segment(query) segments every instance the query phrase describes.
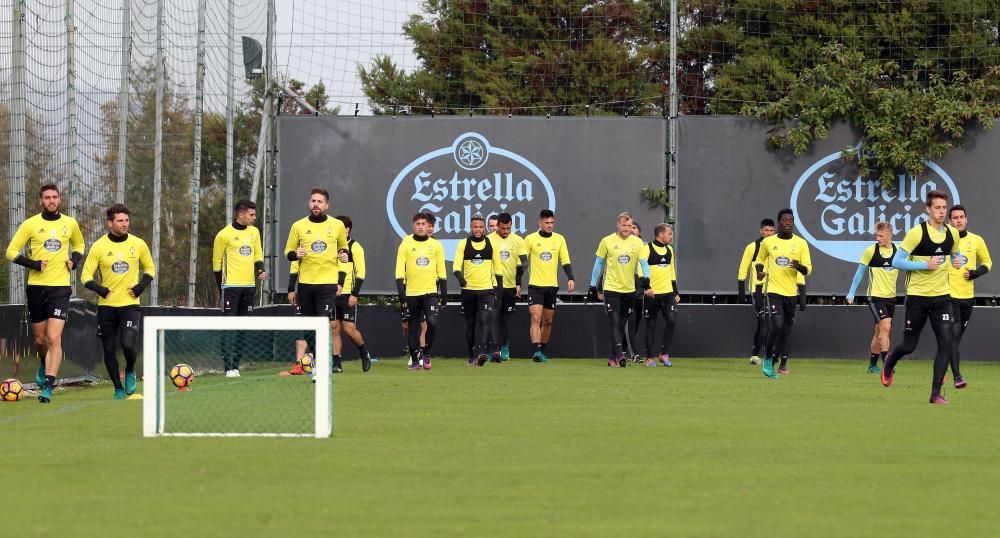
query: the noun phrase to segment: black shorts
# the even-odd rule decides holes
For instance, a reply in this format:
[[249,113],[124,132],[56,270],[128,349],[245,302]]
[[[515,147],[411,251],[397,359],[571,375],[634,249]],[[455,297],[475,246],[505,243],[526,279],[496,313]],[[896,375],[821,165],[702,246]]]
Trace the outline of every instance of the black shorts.
[[904,333],[915,333],[919,335],[928,319],[931,319],[932,323],[936,321],[951,323],[953,319],[952,300],[949,295],[931,297],[923,296],[907,296],[905,303],[905,320]]
[[974,299],[952,299],[952,304],[954,319],[955,321],[960,323],[962,327],[966,327],[971,317],[973,311]]
[[657,294],[653,298],[646,297],[643,306],[643,317],[647,319],[656,319],[661,312],[665,318],[669,320],[676,311],[676,294],[672,292],[671,293]]
[[97,313],[97,335],[99,338],[103,336],[115,336],[118,332],[133,331],[138,332],[140,320],[140,309],[138,305],[130,305],[121,307],[105,306],[98,306]]
[[349,306],[349,302],[350,294],[344,294],[336,298],[335,305],[336,303],[336,319],[343,322],[356,323],[357,315],[357,303],[353,308]]
[[503,288],[497,310],[506,313],[514,313],[516,306],[516,288]]
[[53,286],[27,285],[26,290],[27,304],[31,323],[41,323],[51,318],[63,320],[67,319],[70,302],[71,286]]
[[308,316],[325,316],[332,320],[336,318],[336,298],[337,284],[299,284],[297,291],[297,315]]
[[604,291],[604,303],[607,315],[617,311],[623,319],[624,323],[633,312],[635,302],[634,293],[630,292],[625,293],[610,291]]
[[417,296],[408,296],[404,308],[404,320],[410,320],[415,319],[419,320],[426,319],[431,319],[435,320],[440,309],[440,297],[437,293]]
[[227,315],[247,316],[252,312],[256,288],[252,287],[229,287],[222,290],[222,314]]
[[528,303],[529,307],[535,305],[540,305],[547,310],[554,310],[559,287],[548,287],[528,286]]
[[467,317],[475,317],[478,311],[483,310],[492,313],[495,308],[495,296],[493,290],[467,290],[463,289],[461,292],[461,306],[463,315]]
[[785,325],[790,325],[794,322],[798,297],[796,296],[786,296],[770,293],[766,295],[769,308],[769,312],[772,317],[778,315],[783,315],[785,320]]
[[884,319],[892,319],[894,314],[895,298],[888,298],[872,297],[869,302],[869,308],[877,323]]

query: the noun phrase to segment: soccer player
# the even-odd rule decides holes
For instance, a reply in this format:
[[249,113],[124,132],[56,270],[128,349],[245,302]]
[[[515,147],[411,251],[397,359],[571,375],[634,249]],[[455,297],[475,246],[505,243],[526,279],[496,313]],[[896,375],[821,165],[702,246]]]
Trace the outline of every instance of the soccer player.
[[[650,288],[645,290],[646,298],[644,304],[643,315],[646,320],[645,340],[646,354],[645,366],[656,367],[659,362],[668,367],[672,366],[668,351],[673,338],[676,313],[676,304],[680,302],[676,278],[676,258],[671,244],[673,232],[671,226],[662,222],[654,228],[654,240],[644,246],[641,256],[648,264],[650,276]],[[658,316],[661,312],[664,318],[664,327],[658,356],[654,355],[653,346],[654,335]]]
[[[645,291],[642,286],[640,280],[642,276],[641,266],[637,264],[635,278],[636,282],[632,313],[626,321],[626,328],[623,343],[623,348],[628,356],[631,357],[633,363],[642,363],[642,358],[639,352],[639,345],[638,334],[643,314],[644,307]],[[634,219],[632,222],[632,235],[641,240],[641,226]]]
[[[765,350],[769,328],[768,311],[763,291],[763,282],[756,279],[756,271],[752,271],[752,264],[759,254],[761,241],[775,233],[774,221],[768,218],[761,220],[759,232],[760,236],[746,245],[738,269],[738,295],[740,303],[752,303],[754,307],[756,323],[750,363],[757,366],[761,361],[760,356]],[[752,297],[747,296],[747,282],[750,282]]]
[[[149,248],[143,240],[128,233],[130,224],[130,210],[122,204],[115,204],[108,209],[106,214],[109,233],[99,239],[92,245],[82,269],[81,280],[86,288],[99,295],[97,314],[98,322],[97,336],[101,339],[105,365],[114,387],[114,399],[121,400],[136,392],[137,384],[135,366],[137,358],[136,344],[139,332],[140,314],[139,306],[141,295],[155,277],[155,269]],[[124,387],[121,380],[116,348],[119,339],[125,359]],[[101,278],[98,284],[97,275]]]
[[[403,303],[401,306],[401,314],[402,330],[404,342],[408,342],[409,328],[409,314]],[[436,222],[436,218],[431,212],[424,212],[427,234],[429,237],[433,237]],[[420,333],[419,343],[421,350],[426,344],[426,338],[427,324],[426,320],[422,319],[422,312],[417,313],[420,323],[421,330]],[[408,367],[414,364],[412,356],[409,356],[408,348],[408,343],[403,346],[408,356]],[[415,221],[412,225],[414,234],[416,232],[416,224]]]
[[353,223],[350,217],[342,215],[335,217],[344,224],[348,240],[346,251],[339,254],[340,270],[346,274],[342,294],[336,298],[337,317],[333,325],[333,351],[335,356],[340,356],[342,349],[342,334],[346,334],[353,344],[357,347],[362,364],[363,373],[369,371],[372,364],[372,358],[365,345],[363,337],[357,327],[357,302],[366,274],[365,252],[361,244],[351,237]]
[[[601,239],[597,249],[588,292],[588,300],[603,299],[610,326],[612,349],[607,366],[615,368],[628,366],[629,358],[623,348],[627,322],[633,311],[636,286],[636,267],[641,265],[642,271],[641,284],[644,289],[649,287],[649,267],[641,256],[643,242],[633,234],[632,217],[628,212],[621,212],[617,218],[617,231]],[[599,297],[597,287],[603,271],[605,272],[603,297]]]
[[[785,208],[778,213],[778,233],[763,240],[756,258],[755,265],[757,280],[762,281],[767,278],[763,291],[767,298],[771,323],[768,341],[768,349],[763,361],[762,371],[765,376],[772,379],[777,378],[777,373],[787,374],[787,348],[794,322],[796,300],[800,311],[804,310],[806,305],[804,287],[799,285],[799,275],[806,277],[812,269],[809,247],[806,241],[792,232],[794,225],[794,217],[791,209]],[[775,364],[780,358],[781,362],[776,373]]]
[[487,220],[487,230],[489,234],[493,234],[497,231],[499,224],[499,220],[498,215],[490,215]]
[[[237,202],[234,209],[235,215],[234,221],[218,232],[215,238],[213,248],[213,271],[220,294],[222,313],[226,316],[247,316],[252,312],[257,281],[263,281],[266,277],[263,259],[261,237],[259,230],[253,225],[256,217],[256,206],[254,202],[245,199]],[[240,377],[239,367],[244,351],[245,339],[239,331],[229,331],[223,337],[222,353],[226,377]]]
[[495,303],[503,283],[502,264],[500,257],[500,250],[485,236],[485,222],[481,214],[474,214],[470,223],[472,235],[463,239],[458,243],[453,262],[453,272],[461,287],[461,309],[466,322],[466,340],[469,354],[468,365],[484,366],[491,352],[493,362],[502,362],[500,350],[495,338],[493,314],[495,309]]
[[500,346],[501,361],[507,361],[510,355],[509,348],[509,320],[515,310],[515,300],[521,297],[521,284],[524,270],[527,263],[527,252],[523,238],[512,232],[512,216],[505,212],[498,215],[498,224],[496,232],[490,234],[488,238],[492,245],[499,251],[503,282],[499,297],[499,304],[495,310],[496,324],[495,333],[497,342]]
[[890,343],[890,333],[895,304],[898,270],[892,266],[892,260],[897,250],[892,241],[893,230],[889,222],[881,221],[876,224],[876,243],[867,247],[861,257],[857,270],[846,297],[848,304],[854,304],[855,293],[865,274],[869,275],[868,303],[875,320],[874,334],[870,344],[870,363],[868,369],[868,373],[878,373],[882,370],[878,366],[879,358],[884,364]]
[[[437,318],[441,304],[447,294],[447,286],[445,256],[443,248],[439,241],[429,236],[430,225],[425,213],[418,213],[413,216],[414,234],[404,237],[397,251],[395,274],[397,289],[404,316],[409,322],[408,335],[408,354],[412,360],[409,366],[409,370],[432,369],[430,351],[435,339]],[[427,325],[424,343],[420,343],[421,321],[421,313]]]
[[[312,188],[309,202],[310,214],[292,224],[285,248],[286,258],[292,262],[298,262],[298,274],[290,272],[289,290],[295,290],[294,296],[290,294],[289,301],[297,305],[297,314],[304,316],[325,316],[330,320],[331,332],[336,318],[336,298],[340,295],[346,275],[339,267],[338,253],[347,249],[347,235],[342,222],[325,214],[329,206],[329,193],[322,188]],[[301,339],[296,342],[297,356],[301,358],[308,348],[307,342]],[[343,371],[340,355],[334,354],[332,372],[339,373]],[[298,363],[291,373],[296,374],[304,373]]]
[[[39,200],[42,211],[24,221],[10,240],[6,252],[7,259],[28,269],[26,292],[27,305],[37,354],[41,362],[35,379],[39,389],[39,403],[50,403],[55,382],[63,356],[61,339],[69,308],[71,289],[71,271],[79,266],[85,247],[85,243],[77,221],[59,211],[60,195],[57,187],[53,183],[40,186]],[[26,254],[21,252],[27,245]]]
[[960,252],[952,258],[952,265],[949,269],[949,280],[953,311],[952,327],[953,331],[953,350],[950,362],[955,388],[960,389],[967,387],[967,383],[961,374],[959,365],[960,357],[960,344],[973,310],[974,298],[974,280],[991,271],[992,261],[988,249],[982,237],[967,230],[967,212],[963,206],[955,205],[949,211],[949,219],[952,226],[959,232],[960,240],[959,244]]
[[926,208],[928,219],[908,231],[893,257],[893,267],[908,271],[906,278],[905,323],[903,341],[892,349],[885,359],[881,375],[882,386],[889,387],[893,381],[895,366],[900,360],[916,348],[923,327],[929,320],[937,341],[930,398],[932,404],[948,404],[940,390],[953,352],[952,304],[946,256],[959,254],[960,250],[960,238],[958,230],[944,223],[948,206],[948,194],[933,189],[926,196]]
[[544,208],[539,215],[539,230],[529,235],[524,239],[529,261],[529,278],[528,297],[529,311],[531,320],[529,334],[535,350],[532,359],[535,362],[545,363],[549,361],[545,349],[550,337],[554,320],[557,295],[559,290],[558,275],[558,266],[561,265],[567,277],[567,291],[573,293],[575,285],[569,252],[564,237],[554,231],[555,219],[554,212]]

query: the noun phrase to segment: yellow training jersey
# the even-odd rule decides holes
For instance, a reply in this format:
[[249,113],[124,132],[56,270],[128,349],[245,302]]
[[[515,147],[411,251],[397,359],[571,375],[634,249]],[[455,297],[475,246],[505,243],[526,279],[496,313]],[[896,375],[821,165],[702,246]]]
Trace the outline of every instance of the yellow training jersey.
[[605,261],[604,291],[610,291],[620,293],[632,293],[636,291],[636,271],[643,248],[643,241],[634,235],[630,235],[623,239],[618,233],[613,233],[601,239],[595,255]]
[[812,271],[810,251],[807,242],[799,236],[793,234],[789,239],[783,239],[776,235],[770,236],[762,240],[756,263],[763,263],[766,276],[765,293],[771,293],[789,297],[798,296],[797,284],[805,283],[801,273],[790,265],[793,260],[797,260],[801,266],[805,267],[807,274]]
[[408,235],[402,241],[397,251],[395,278],[404,280],[406,287],[405,292],[407,296],[419,296],[438,292],[437,281],[446,278],[446,268],[444,248],[438,240],[429,237],[423,240],[417,240],[414,235]]
[[66,264],[72,252],[78,252],[82,256],[85,249],[85,243],[77,221],[71,217],[61,214],[54,220],[46,220],[41,213],[25,220],[11,239],[6,251],[7,260],[14,261],[27,245],[27,249],[24,254],[29,260],[46,261],[47,265],[43,272],[28,268],[27,284],[39,286],[71,286],[70,271]]
[[748,292],[753,292],[756,286],[762,285],[763,281],[756,279],[756,271],[753,263],[759,252],[759,247],[764,238],[760,238],[747,244],[744,250],[738,269],[738,280],[747,282]]
[[527,251],[525,247],[524,239],[514,233],[510,233],[506,238],[502,238],[496,231],[487,236],[494,248],[499,251],[499,254],[503,278],[503,287],[514,289],[517,284],[516,279],[517,267],[521,266],[520,256],[527,256]]
[[960,233],[959,252],[956,256],[962,265],[958,270],[949,262],[949,275],[950,293],[953,298],[962,299],[970,299],[974,297],[974,281],[965,279],[965,272],[974,270],[981,266],[985,266],[992,271],[992,261],[987,246],[980,235],[966,231]]
[[529,285],[539,287],[558,287],[558,269],[563,265],[571,263],[567,245],[563,236],[554,232],[545,238],[540,231],[528,235],[524,240],[526,250],[528,254],[530,275],[529,280]]
[[106,298],[99,298],[98,305],[117,307],[140,304],[140,299],[129,297],[129,289],[138,284],[143,273],[155,278],[155,269],[150,251],[146,243],[135,235],[129,234],[120,240],[108,233],[96,241],[92,246],[86,258],[81,275],[81,282],[86,283],[95,280],[100,276],[100,284],[111,291]]
[[469,238],[462,239],[458,244],[453,261],[453,271],[461,271],[467,283],[464,289],[476,291],[491,290],[495,287],[496,280],[495,275],[502,272],[502,263],[499,249],[485,236],[482,241],[477,242]]
[[[884,248],[879,246],[875,243],[866,248],[860,259],[860,264],[868,267],[869,281],[869,287],[868,296],[880,298],[895,298],[898,275],[898,270],[892,266],[892,259],[896,250],[893,245]],[[878,250],[876,256],[876,246]]]
[[926,262],[935,256],[945,258],[937,270],[920,270],[908,271],[906,275],[906,294],[914,296],[926,296],[931,297],[949,295],[951,291],[948,274],[949,262],[947,255],[959,252],[960,237],[957,230],[949,225],[944,225],[943,229],[936,229],[924,222],[908,231],[899,247],[910,254],[909,259],[919,262]]
[[254,226],[246,226],[239,229],[231,223],[216,234],[213,249],[213,271],[222,273],[222,287],[255,287],[257,281],[255,267],[255,262],[263,262],[261,239],[260,231]]
[[655,242],[644,244],[641,256],[647,260],[650,268],[650,286],[657,295],[675,292],[673,284],[676,279],[676,260],[673,248],[669,245],[662,245]]
[[346,229],[340,220],[327,216],[324,222],[317,223],[306,217],[292,224],[285,248],[286,255],[297,250],[301,245],[306,251],[306,256],[299,261],[299,284],[337,284],[339,269],[338,254],[340,250],[346,249],[347,243]]
[[340,263],[340,270],[346,272],[346,277],[343,289],[343,294],[350,294],[354,289],[354,284],[356,279],[366,279],[366,270],[365,253],[362,245],[353,239],[349,239],[347,248],[348,254],[348,263]]

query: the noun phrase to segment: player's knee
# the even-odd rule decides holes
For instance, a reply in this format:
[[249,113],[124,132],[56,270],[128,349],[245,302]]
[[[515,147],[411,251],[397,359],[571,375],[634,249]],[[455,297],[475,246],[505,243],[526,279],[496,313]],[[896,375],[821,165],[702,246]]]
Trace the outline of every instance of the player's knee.
[[44,334],[36,334],[34,339],[34,343],[37,348],[43,348],[47,346],[47,336]]
[[123,349],[127,352],[134,352],[136,348],[137,336],[137,331],[133,330],[125,330],[122,334],[121,341]]

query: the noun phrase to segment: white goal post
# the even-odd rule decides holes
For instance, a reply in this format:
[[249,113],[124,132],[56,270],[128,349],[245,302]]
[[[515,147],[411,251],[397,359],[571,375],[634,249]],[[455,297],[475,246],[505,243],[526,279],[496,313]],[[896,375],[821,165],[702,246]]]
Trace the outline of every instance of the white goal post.
[[[147,437],[168,436],[212,437],[330,437],[333,428],[332,387],[329,320],[323,317],[207,316],[152,316],[143,318],[143,435]],[[215,349],[203,342],[256,334],[261,336],[283,334],[285,340],[293,341],[310,332],[315,336],[313,369],[314,383],[310,383],[308,375],[282,377],[289,366],[295,366],[294,347],[282,346],[279,353],[269,353],[275,357],[266,370],[254,371],[249,366],[241,379],[230,379],[217,368],[210,369],[208,359],[202,362],[200,367],[184,358],[203,355],[218,359]],[[269,392],[280,391],[279,396],[293,393],[301,413],[293,416],[305,422],[295,431],[282,431],[280,416],[273,421],[279,427],[262,430],[249,426],[245,432],[227,427],[220,428],[197,423],[192,426],[175,430],[167,420],[177,418],[170,413],[178,408],[194,409],[212,419],[217,414],[210,405],[228,406],[231,401],[251,401],[265,415],[271,402]],[[169,376],[170,367],[181,362],[191,364],[199,381],[193,383],[189,393],[178,393]],[[189,336],[192,342],[184,353],[168,352],[168,341]],[[312,400],[313,422],[309,424],[309,392],[314,393]],[[256,412],[243,412],[236,418],[249,420]],[[168,333],[184,332],[167,338]],[[274,351],[265,348],[261,353]]]

